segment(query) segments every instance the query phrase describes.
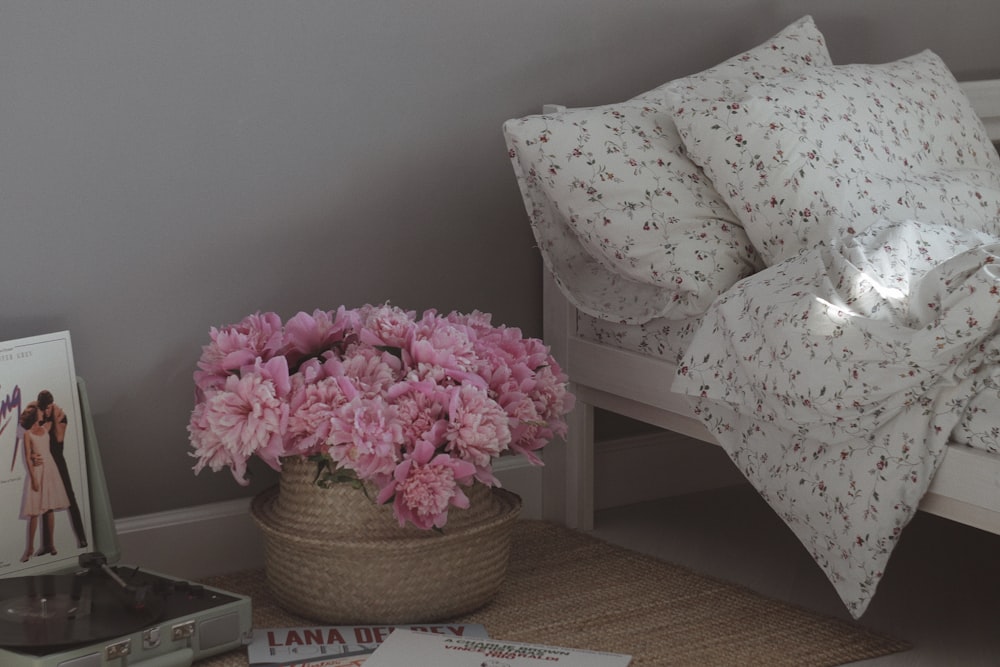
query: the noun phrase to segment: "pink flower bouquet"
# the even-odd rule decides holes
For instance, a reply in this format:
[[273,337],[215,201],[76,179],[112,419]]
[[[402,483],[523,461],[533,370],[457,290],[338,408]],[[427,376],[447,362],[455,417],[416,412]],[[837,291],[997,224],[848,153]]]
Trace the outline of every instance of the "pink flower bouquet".
[[574,403],[564,375],[542,341],[523,337],[518,329],[491,325],[488,313],[438,315],[433,309],[420,316],[389,305],[367,305],[351,310],[300,312],[283,325],[276,313],[252,314],[237,324],[212,330],[195,372],[196,400],[188,428],[197,473],[207,466],[217,472],[228,465],[237,481],[245,485],[247,459],[254,454],[279,471],[283,457],[300,456],[318,461],[318,483],[371,482],[378,489],[377,503],[391,503],[401,526],[408,521],[423,529],[443,527],[451,506],[466,508],[469,502],[461,487],[477,482],[498,487],[491,465],[500,456],[516,453],[539,465],[537,453],[552,437],[566,435],[565,418]]

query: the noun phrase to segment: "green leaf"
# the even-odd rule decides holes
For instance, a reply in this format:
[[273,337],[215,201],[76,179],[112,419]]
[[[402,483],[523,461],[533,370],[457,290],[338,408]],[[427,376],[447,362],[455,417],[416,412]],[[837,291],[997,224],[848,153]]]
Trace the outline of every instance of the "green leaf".
[[309,457],[309,460],[317,463],[316,474],[312,483],[321,488],[330,488],[336,484],[349,484],[355,488],[360,489],[367,494],[367,490],[353,471],[336,467],[333,461],[328,454],[316,454]]
[[402,359],[402,351],[400,347],[392,346],[373,346],[380,351],[389,353],[399,359]]

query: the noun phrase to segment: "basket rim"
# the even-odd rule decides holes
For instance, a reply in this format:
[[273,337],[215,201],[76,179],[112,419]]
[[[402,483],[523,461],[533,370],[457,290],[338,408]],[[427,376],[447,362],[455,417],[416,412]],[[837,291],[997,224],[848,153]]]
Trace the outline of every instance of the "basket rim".
[[339,549],[366,549],[377,548],[381,550],[395,547],[411,549],[418,549],[424,544],[434,543],[439,545],[445,542],[462,540],[493,530],[498,526],[517,518],[522,506],[522,499],[515,493],[499,487],[492,487],[491,492],[496,495],[503,507],[499,513],[482,521],[451,530],[445,525],[442,531],[428,530],[416,534],[409,532],[396,538],[365,538],[344,540],[342,536],[330,537],[310,537],[286,529],[274,519],[272,510],[278,495],[279,488],[276,484],[256,495],[251,502],[250,513],[256,524],[264,532],[304,547],[328,549],[334,546]]

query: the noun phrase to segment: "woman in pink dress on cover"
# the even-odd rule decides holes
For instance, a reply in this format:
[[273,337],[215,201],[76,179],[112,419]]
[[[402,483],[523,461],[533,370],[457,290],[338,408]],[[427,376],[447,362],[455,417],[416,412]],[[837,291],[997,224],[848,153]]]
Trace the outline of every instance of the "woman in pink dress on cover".
[[[36,405],[29,405],[21,415],[20,424],[24,431],[24,460],[29,473],[22,502],[21,518],[29,520],[28,527],[27,546],[20,562],[26,562],[32,555],[40,516],[44,515],[44,520],[50,524],[54,524],[54,514],[49,510],[61,510],[69,507],[69,500],[50,450],[49,430],[52,422],[42,425],[40,412]],[[46,553],[57,554],[53,545],[40,551],[36,555]],[[46,526],[52,535],[53,525]]]

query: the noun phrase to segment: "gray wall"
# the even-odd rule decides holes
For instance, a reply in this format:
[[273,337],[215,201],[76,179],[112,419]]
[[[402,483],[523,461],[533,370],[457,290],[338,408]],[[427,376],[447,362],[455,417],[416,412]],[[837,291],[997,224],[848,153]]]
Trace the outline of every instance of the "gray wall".
[[192,476],[185,429],[192,399],[191,373],[210,326],[232,322],[255,310],[296,311],[391,300],[404,308],[482,309],[534,336],[541,334],[540,266],[499,132],[503,119],[535,112],[544,101],[586,106],[625,98],[749,48],[805,13],[813,13],[837,62],[889,60],[933,47],[961,78],[1000,77],[1000,4],[993,0],[803,0],[799,1],[703,0],[428,0],[410,3],[375,0],[268,2],[253,0],[94,1],[0,0],[0,339],[68,328],[72,331],[78,371],[88,382],[114,509],[119,518],[252,494],[274,478],[258,465],[255,485],[243,490],[226,474]]

